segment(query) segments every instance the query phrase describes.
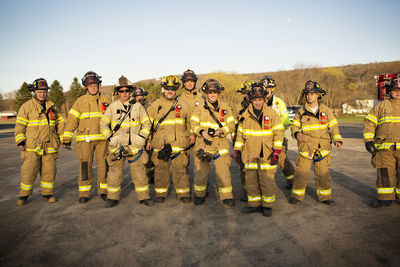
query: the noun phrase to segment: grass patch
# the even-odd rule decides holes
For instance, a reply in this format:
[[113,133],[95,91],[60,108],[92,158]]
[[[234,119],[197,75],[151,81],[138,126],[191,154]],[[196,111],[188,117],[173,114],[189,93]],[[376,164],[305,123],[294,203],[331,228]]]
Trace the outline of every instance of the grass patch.
[[340,121],[358,122],[363,122],[365,115],[366,114],[358,114],[356,115],[342,115],[337,117],[337,120]]

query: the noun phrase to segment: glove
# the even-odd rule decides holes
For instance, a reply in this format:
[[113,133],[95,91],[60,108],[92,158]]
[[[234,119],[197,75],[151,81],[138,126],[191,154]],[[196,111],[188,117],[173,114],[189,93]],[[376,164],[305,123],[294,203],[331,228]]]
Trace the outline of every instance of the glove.
[[172,153],[172,148],[170,144],[166,144],[158,153],[157,158],[161,160],[163,160],[167,162],[168,162]]
[[211,140],[209,139],[203,138],[205,144],[207,145],[211,145],[212,143],[212,138]]
[[366,150],[371,154],[374,155],[376,153],[375,142],[373,141],[369,141],[365,143]]
[[281,152],[281,150],[275,149],[272,156],[271,163],[272,166],[277,165],[279,160],[279,156]]
[[241,152],[242,154],[241,150],[235,150],[234,153],[235,153],[234,155],[234,159],[237,163],[238,162],[241,160]]
[[70,150],[71,148],[71,141],[67,141],[69,142],[63,142],[63,146],[67,149]]

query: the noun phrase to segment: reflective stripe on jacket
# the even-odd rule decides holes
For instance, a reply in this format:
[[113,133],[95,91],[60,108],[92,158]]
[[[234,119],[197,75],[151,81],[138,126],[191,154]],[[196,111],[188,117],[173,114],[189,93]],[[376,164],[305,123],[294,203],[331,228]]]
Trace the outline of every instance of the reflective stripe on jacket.
[[64,129],[64,119],[58,109],[53,102],[46,100],[45,104],[46,110],[43,110],[43,106],[34,98],[32,99],[23,104],[18,112],[15,128],[15,141],[17,145],[25,140],[26,150],[27,151],[35,152],[41,155],[48,153],[57,153],[57,149],[59,148],[62,134]]
[[76,141],[94,141],[105,140],[103,135],[101,134],[100,127],[99,123],[107,107],[111,102],[109,98],[104,96],[99,93],[95,95],[92,95],[87,92],[86,94],[78,98],[70,110],[68,116],[68,118],[63,137],[63,140],[70,141],[73,137],[75,131],[76,137]]
[[378,150],[382,150],[389,149],[392,147],[396,149],[400,149],[400,100],[391,99],[380,102],[376,105],[370,113],[366,115],[364,120],[363,127],[364,142],[375,141],[375,146]]

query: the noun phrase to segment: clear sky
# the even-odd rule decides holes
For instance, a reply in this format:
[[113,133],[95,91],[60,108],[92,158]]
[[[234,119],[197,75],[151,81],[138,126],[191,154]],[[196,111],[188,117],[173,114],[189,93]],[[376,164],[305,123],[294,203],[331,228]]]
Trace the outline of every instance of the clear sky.
[[93,70],[103,77],[103,85],[115,84],[122,73],[133,82],[173,74],[180,74],[189,67],[199,74],[217,71],[244,73],[265,72],[293,69],[300,65],[334,66],[350,64],[400,60],[400,1],[358,1],[326,0],[260,1],[252,0],[208,1],[148,1],[98,0],[94,1],[18,0],[0,0],[0,92],[4,93],[19,88],[24,81],[31,82],[39,77],[44,77],[50,83],[57,78],[67,92],[74,76],[80,79],[86,71]]

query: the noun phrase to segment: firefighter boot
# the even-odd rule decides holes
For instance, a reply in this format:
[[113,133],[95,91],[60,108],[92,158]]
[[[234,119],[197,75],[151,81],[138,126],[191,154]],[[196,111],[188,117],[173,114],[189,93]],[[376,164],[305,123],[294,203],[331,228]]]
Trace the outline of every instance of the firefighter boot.
[[101,200],[102,198],[105,202],[107,199],[107,194],[100,194]]
[[49,203],[54,203],[56,202],[56,198],[52,195],[42,195],[43,199],[44,200]]
[[379,208],[385,206],[389,206],[393,203],[392,202],[391,200],[378,200],[374,201],[369,205],[373,208]]
[[321,202],[321,203],[331,206],[335,206],[336,204],[337,203],[333,200],[330,199],[326,200]]
[[254,213],[261,212],[263,211],[261,206],[257,206],[259,207],[246,207],[241,211],[244,213]]
[[86,203],[90,200],[89,199],[88,197],[80,197],[79,199],[79,203],[82,204]]
[[234,199],[225,199],[223,200],[223,204],[224,204],[228,206],[234,206],[235,202],[234,203]]
[[272,208],[263,207],[263,216],[268,217],[270,217],[272,214]]
[[180,200],[181,202],[186,203],[190,203],[191,200],[190,197],[181,197]]
[[156,203],[163,203],[165,201],[165,197],[156,197],[155,200]]
[[119,201],[117,200],[109,199],[108,198],[105,206],[106,208],[110,208],[115,206],[119,204]]
[[140,200],[140,203],[147,206],[153,206],[154,204],[154,202],[150,199],[143,199],[145,200]]
[[25,205],[29,196],[22,196],[24,197],[19,197],[17,201],[17,205],[20,206],[21,206]]
[[290,197],[289,202],[291,204],[296,204],[301,202],[301,201],[293,197]]
[[205,200],[205,197],[199,197],[195,196],[194,204],[196,205],[200,205],[204,204]]

